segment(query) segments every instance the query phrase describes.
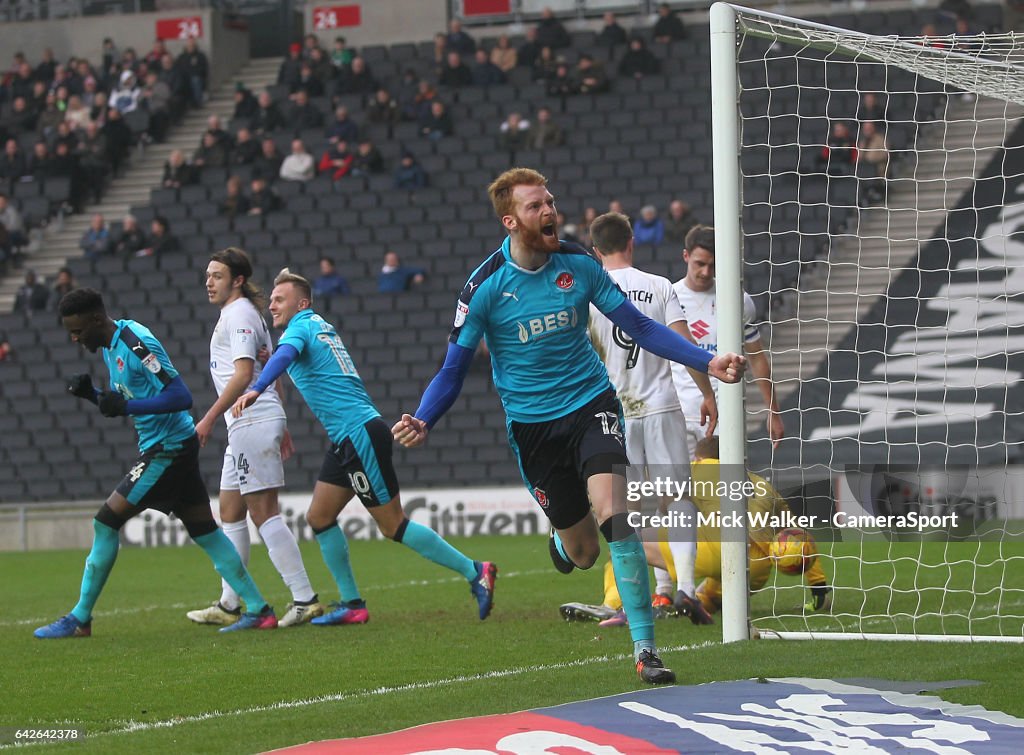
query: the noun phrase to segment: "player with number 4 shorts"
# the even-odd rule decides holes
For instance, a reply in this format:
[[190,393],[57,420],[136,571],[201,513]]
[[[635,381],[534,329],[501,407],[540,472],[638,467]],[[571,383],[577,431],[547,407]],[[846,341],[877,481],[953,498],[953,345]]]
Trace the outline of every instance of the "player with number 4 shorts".
[[555,534],[550,545],[557,569],[590,568],[600,555],[599,532],[609,544],[615,577],[630,621],[635,670],[648,683],[673,683],[676,675],[662,664],[655,646],[647,563],[640,541],[627,519],[624,469],[627,464],[620,405],[605,368],[586,335],[591,302],[643,348],[734,383],[741,378],[745,364],[741,356],[726,354],[713,357],[641,313],[629,302],[595,258],[579,245],[558,240],[557,211],[545,177],[533,169],[517,168],[504,172],[487,188],[494,209],[507,236],[498,249],[471,274],[458,300],[444,365],[427,388],[414,415],[404,414],[392,429],[396,439],[408,448],[424,443],[435,422],[454,404],[480,339],[484,337],[491,356],[494,382],[506,413],[509,441],[518,459],[523,480],[550,521]]
[[242,417],[286,370],[305,401],[324,427],[333,445],[325,456],[306,517],[340,593],[340,599],[326,615],[312,619],[314,625],[365,624],[370,618],[352,572],[347,542],[336,520],[351,498],[358,497],[386,537],[403,544],[425,558],[461,574],[468,582],[482,621],[491,613],[497,570],[493,563],[472,561],[429,528],[407,518],[401,506],[398,481],[392,461],[392,436],[369,396],[351,358],[335,328],[313,310],[310,282],[286,269],[277,276],[269,305],[274,327],[285,328],[277,348],[252,388],[237,399],[232,410],[235,417]]
[[[285,627],[303,624],[324,613],[311,585],[294,535],[281,517],[277,491],[284,486],[283,460],[292,452],[284,409],[275,386],[269,387],[243,418],[235,419],[230,410],[237,399],[259,376],[262,368],[258,356],[261,349],[271,352],[274,346],[260,311],[263,301],[262,292],[251,282],[253,264],[242,249],[231,247],[213,253],[207,266],[205,288],[209,302],[220,308],[220,316],[210,341],[210,370],[218,398],[195,427],[201,447],[205,446],[219,417],[224,416],[229,440],[224,454],[219,499],[222,527],[247,565],[250,553],[250,534],[247,514],[252,517],[271,560],[293,596],[278,625]],[[187,612],[188,619],[200,624],[231,624],[239,614],[239,597],[227,582],[223,582],[221,597],[210,606]]]

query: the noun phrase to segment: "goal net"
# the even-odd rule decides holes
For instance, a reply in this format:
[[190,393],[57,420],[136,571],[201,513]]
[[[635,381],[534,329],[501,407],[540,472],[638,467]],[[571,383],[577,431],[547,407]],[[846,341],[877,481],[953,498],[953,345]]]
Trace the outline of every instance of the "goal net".
[[[922,37],[870,35],[720,3],[711,9],[715,200],[720,350],[738,350],[740,335],[739,280],[756,301],[788,436],[775,447],[765,435],[761,402],[743,408],[742,390],[722,390],[722,461],[746,465],[772,480],[817,541],[817,561],[832,589],[824,606],[816,605],[805,576],[748,569],[746,548],[723,548],[726,640],[747,636],[749,623],[758,637],[808,637],[1021,641],[1024,619],[1024,239],[1024,39],[1002,34]],[[756,588],[745,605],[748,576]]]

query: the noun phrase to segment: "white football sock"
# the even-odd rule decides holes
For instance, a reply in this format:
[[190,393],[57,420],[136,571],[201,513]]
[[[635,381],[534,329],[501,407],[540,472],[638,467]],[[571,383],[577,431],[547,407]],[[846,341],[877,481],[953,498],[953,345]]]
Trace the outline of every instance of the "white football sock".
[[285,583],[291,591],[294,602],[310,602],[315,594],[312,588],[294,535],[279,514],[266,520],[259,528],[259,534],[267,546],[269,557]]
[[[239,522],[226,522],[221,525],[225,534],[232,543],[239,554],[243,565],[248,566],[251,542],[247,518]],[[224,608],[231,610],[236,609],[242,604],[238,594],[222,579],[222,591],[220,603]]]
[[682,499],[669,505],[668,510],[674,514],[677,522],[688,521],[690,526],[681,525],[669,529],[669,549],[672,555],[676,574],[676,589],[682,591],[692,597],[694,593],[694,568],[697,545],[696,540],[696,508],[690,499]]
[[672,584],[671,577],[668,571],[659,567],[653,567],[656,584],[655,593],[667,596],[672,598],[676,587]]

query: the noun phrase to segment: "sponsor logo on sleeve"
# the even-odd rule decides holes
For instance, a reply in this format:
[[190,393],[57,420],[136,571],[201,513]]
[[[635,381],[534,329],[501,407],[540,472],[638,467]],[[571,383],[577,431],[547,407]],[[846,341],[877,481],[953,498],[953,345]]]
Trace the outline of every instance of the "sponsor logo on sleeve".
[[459,301],[457,305],[457,309],[455,314],[454,325],[457,328],[463,326],[469,311],[469,306],[461,301]]
[[161,366],[155,354],[151,353],[142,359],[142,363],[148,371],[154,374],[161,372]]

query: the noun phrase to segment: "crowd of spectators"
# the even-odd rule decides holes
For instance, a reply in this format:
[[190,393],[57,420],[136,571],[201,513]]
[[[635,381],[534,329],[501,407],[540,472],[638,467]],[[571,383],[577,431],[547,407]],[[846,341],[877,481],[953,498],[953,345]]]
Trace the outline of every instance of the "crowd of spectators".
[[0,142],[4,149],[0,161],[0,191],[8,192],[22,182],[44,182],[52,178],[67,178],[70,187],[64,211],[80,210],[87,200],[97,201],[107,178],[119,174],[131,146],[138,141],[162,141],[169,127],[189,106],[198,107],[205,102],[209,63],[193,38],[186,41],[182,52],[175,58],[159,39],[143,57],[130,47],[120,51],[111,38],[103,43],[103,58],[96,63],[74,55],[60,63],[50,48],[43,50],[41,60],[33,66],[24,53],[14,52],[10,68],[0,76]]

